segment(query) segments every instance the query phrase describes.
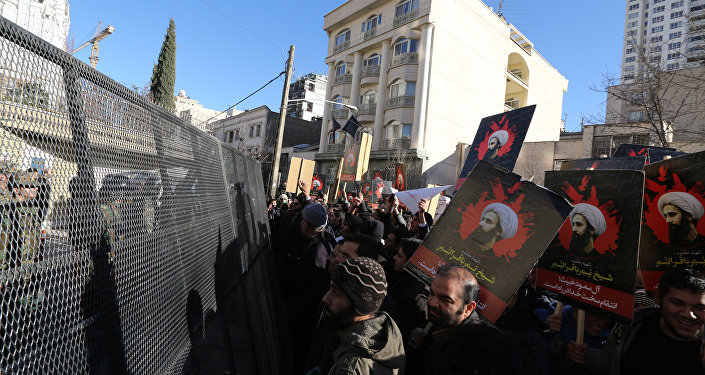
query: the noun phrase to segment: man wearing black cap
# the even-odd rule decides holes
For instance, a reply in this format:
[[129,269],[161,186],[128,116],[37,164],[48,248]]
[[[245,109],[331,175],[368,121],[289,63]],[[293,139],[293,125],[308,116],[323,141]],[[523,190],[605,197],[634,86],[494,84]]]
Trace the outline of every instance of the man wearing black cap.
[[338,333],[341,340],[340,344],[333,354],[334,364],[329,373],[334,374],[398,374],[404,370],[405,356],[401,335],[395,323],[386,313],[378,311],[386,294],[387,284],[384,272],[380,264],[371,259],[362,257],[345,261],[332,272],[331,277],[330,288],[323,298],[326,314],[338,328]]

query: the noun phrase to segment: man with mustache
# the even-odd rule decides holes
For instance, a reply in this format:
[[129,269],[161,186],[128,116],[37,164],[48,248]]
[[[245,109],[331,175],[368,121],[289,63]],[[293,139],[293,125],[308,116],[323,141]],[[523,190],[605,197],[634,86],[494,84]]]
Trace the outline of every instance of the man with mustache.
[[470,234],[469,239],[475,242],[479,247],[479,251],[488,251],[492,249],[496,241],[513,237],[516,233],[518,228],[518,215],[508,206],[501,203],[492,203],[483,210],[480,222],[477,229]]
[[703,216],[704,210],[703,206],[699,200],[691,194],[684,192],[670,192],[661,196],[658,201],[658,207],[669,227],[669,241],[671,246],[680,247],[680,248],[701,246],[705,241],[705,237],[697,232],[696,227],[698,220]]
[[577,203],[574,207],[569,216],[573,232],[569,249],[570,253],[580,258],[595,258],[601,255],[594,247],[594,243],[596,238],[604,233],[606,229],[606,221],[604,215],[598,207],[584,203]]
[[406,358],[400,332],[394,321],[384,312],[378,311],[387,292],[387,284],[384,270],[380,264],[370,258],[360,257],[347,260],[334,269],[331,274],[330,288],[322,300],[324,305],[326,315],[337,329],[341,343],[333,353],[334,364],[329,374],[398,374],[403,371]]
[[407,370],[406,374],[495,374],[502,363],[500,352],[502,348],[500,332],[490,323],[481,319],[476,310],[480,287],[476,279],[467,269],[456,266],[444,266],[439,268],[432,282],[430,294],[426,302],[429,321],[433,324],[430,330],[416,328],[410,333]]

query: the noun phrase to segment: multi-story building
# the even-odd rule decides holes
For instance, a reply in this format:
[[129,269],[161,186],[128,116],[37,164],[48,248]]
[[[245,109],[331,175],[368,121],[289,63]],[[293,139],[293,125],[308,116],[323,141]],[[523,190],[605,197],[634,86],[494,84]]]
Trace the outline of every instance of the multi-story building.
[[643,65],[655,65],[664,70],[673,70],[700,65],[705,57],[703,34],[705,27],[705,0],[626,0],[626,9],[624,33],[624,44],[622,62],[622,83],[632,83],[639,72],[650,70]]
[[185,90],[179,90],[178,95],[174,97],[175,107],[175,113],[183,120],[193,125],[206,132],[212,133],[212,123],[225,118],[236,115],[242,112],[233,108],[231,108],[226,111],[220,111],[206,108],[196,100],[187,96]]
[[289,98],[290,102],[287,107],[287,114],[290,116],[310,121],[314,118],[321,118],[323,114],[325,104],[322,100],[325,96],[327,84],[327,76],[313,73],[309,73],[290,84]]
[[561,127],[562,98],[569,82],[535,50],[533,44],[515,27],[479,0],[351,0],[324,16],[324,29],[329,35],[328,55],[326,59],[329,69],[325,98],[339,104],[325,107],[319,152],[316,157],[319,172],[329,175],[335,173],[335,165],[344,147],[345,137],[339,132],[332,132],[332,117],[342,124],[351,113],[343,104],[357,107],[356,117],[363,127],[361,131],[373,133],[373,149],[370,156],[370,169],[383,169],[389,167],[390,161],[402,160],[408,164],[410,188],[428,183],[454,184],[457,177],[458,143],[472,143],[481,118],[535,103],[537,107],[526,141],[558,140]]
[[0,15],[5,18],[63,50],[66,50],[66,42],[70,25],[69,4],[68,0],[8,0],[0,2]]

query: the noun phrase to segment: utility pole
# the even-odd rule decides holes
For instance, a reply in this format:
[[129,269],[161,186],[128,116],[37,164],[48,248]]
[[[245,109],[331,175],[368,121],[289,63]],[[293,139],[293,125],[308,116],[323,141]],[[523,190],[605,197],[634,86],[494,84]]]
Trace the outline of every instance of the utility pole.
[[295,46],[291,44],[289,52],[289,57],[287,62],[284,86],[280,110],[280,118],[276,145],[274,151],[274,157],[270,174],[270,196],[275,197],[277,186],[279,164],[285,124],[287,113],[287,106],[289,93],[289,89],[292,72]]

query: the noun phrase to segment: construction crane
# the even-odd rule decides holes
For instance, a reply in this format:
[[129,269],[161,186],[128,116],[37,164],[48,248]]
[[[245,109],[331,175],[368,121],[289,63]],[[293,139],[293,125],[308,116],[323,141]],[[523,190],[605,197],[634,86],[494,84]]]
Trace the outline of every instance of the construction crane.
[[95,36],[77,48],[70,52],[72,55],[84,48],[90,44],[92,45],[91,55],[89,59],[90,61],[90,65],[94,68],[96,68],[99,59],[98,55],[99,49],[99,42],[103,39],[110,35],[114,32],[114,28],[111,24],[101,31],[100,30],[102,23],[103,22],[99,22],[96,32]]

